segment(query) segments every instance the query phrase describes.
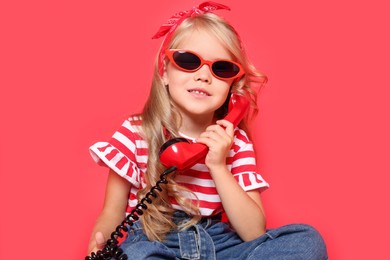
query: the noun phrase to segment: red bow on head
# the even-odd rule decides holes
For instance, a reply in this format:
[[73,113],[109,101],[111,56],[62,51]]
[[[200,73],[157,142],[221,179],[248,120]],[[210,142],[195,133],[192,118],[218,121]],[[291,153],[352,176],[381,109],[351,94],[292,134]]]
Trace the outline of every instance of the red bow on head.
[[167,22],[162,25],[158,31],[152,38],[152,39],[156,39],[161,37],[165,35],[170,31],[174,31],[179,24],[185,19],[192,16],[196,16],[196,15],[205,13],[210,12],[221,9],[230,10],[230,8],[224,5],[213,2],[209,1],[211,2],[205,2],[199,5],[199,7],[194,7],[190,10],[182,11],[175,14],[170,18],[167,21]]
[[180,25],[182,21],[189,17],[191,17],[221,9],[230,10],[230,7],[214,2],[209,1],[203,3],[198,6],[200,7],[194,7],[190,10],[184,11],[179,12],[175,14],[170,18],[160,27],[158,31],[151,39],[156,39],[166,35],[163,43],[161,49],[159,56],[159,70],[161,76],[163,73],[163,63],[165,56],[164,52],[167,46],[166,46],[170,40],[173,33],[176,29],[178,25]]

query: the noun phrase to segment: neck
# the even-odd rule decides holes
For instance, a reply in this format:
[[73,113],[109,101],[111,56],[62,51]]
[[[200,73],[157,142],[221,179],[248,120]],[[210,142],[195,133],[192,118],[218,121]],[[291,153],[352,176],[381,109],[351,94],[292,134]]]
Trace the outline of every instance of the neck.
[[188,136],[195,138],[199,137],[201,133],[203,133],[207,127],[214,123],[214,115],[212,114],[208,116],[203,115],[195,117],[190,117],[183,115],[182,116],[182,123],[180,128],[179,129],[180,132]]

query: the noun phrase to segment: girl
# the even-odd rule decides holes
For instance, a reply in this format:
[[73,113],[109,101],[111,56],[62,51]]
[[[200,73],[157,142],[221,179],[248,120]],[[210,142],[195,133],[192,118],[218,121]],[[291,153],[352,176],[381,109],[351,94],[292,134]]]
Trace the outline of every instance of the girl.
[[[255,155],[244,119],[237,128],[230,122],[223,119],[227,112],[227,105],[232,92],[251,98],[251,115],[256,113],[256,93],[253,89],[255,83],[265,83],[265,76],[256,71],[253,65],[249,63],[238,35],[232,26],[212,11],[219,9],[230,9],[222,4],[207,2],[197,7],[176,14],[162,26],[154,38],[165,36],[157,61],[150,94],[142,113],[127,119],[108,142],[99,142],[89,148],[96,161],[110,168],[103,209],[94,227],[89,245],[89,253],[102,249],[106,240],[114,229],[156,183],[165,168],[159,160],[159,149],[170,138],[183,137],[190,141],[206,145],[208,149],[206,157],[187,170],[174,172],[166,177],[168,182],[141,217],[130,229],[121,247],[130,259],[327,259],[325,246],[320,234],[308,225],[291,225],[266,231],[266,218],[259,193],[269,186],[256,170]],[[226,215],[228,222],[220,220],[222,213]]]

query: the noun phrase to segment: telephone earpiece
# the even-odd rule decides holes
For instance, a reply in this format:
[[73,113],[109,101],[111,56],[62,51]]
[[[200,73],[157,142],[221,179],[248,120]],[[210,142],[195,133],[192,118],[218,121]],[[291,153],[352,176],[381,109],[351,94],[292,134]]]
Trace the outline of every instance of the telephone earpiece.
[[[163,165],[168,168],[174,166],[179,170],[184,170],[189,168],[196,164],[200,160],[206,156],[208,149],[206,145],[199,143],[189,143],[189,141],[184,138],[174,138],[164,143],[160,150],[160,160]],[[245,115],[249,107],[249,98],[233,93],[231,95],[228,107],[228,113],[224,119],[232,123],[236,127]]]
[[228,108],[228,113],[225,117],[224,119],[232,123],[235,127],[239,124],[246,114],[248,109],[249,109],[250,101],[248,97],[232,93],[229,101]]

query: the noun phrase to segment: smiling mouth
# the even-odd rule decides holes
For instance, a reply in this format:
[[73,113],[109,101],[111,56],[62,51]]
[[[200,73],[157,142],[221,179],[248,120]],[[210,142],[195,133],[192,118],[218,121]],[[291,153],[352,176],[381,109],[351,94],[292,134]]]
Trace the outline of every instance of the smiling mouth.
[[210,94],[206,92],[200,90],[192,89],[193,90],[188,90],[189,93],[192,93],[198,95],[206,96],[210,96]]

